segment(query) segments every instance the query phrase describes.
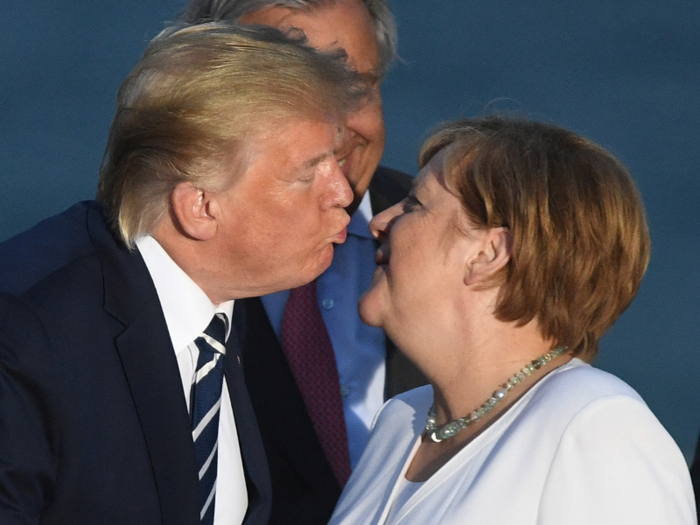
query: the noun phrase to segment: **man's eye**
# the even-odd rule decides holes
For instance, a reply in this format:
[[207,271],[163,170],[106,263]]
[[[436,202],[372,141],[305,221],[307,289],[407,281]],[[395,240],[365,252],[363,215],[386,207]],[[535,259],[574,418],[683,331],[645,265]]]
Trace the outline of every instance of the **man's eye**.
[[297,181],[304,183],[309,183],[314,181],[315,177],[315,173],[308,173],[302,175],[298,177]]

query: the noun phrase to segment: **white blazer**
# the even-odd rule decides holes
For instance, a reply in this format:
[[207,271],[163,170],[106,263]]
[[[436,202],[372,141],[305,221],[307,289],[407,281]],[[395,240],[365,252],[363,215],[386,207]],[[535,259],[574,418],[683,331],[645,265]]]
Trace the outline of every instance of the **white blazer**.
[[427,481],[388,519],[396,483],[407,469],[433,399],[432,388],[428,386],[410,391],[387,402],[377,416],[366,450],[344,491],[329,525],[424,525],[428,524],[523,525],[691,525],[697,523],[693,493],[686,463],[676,444],[635,391],[616,377],[574,359],[544,378],[511,407],[503,416],[465,447]]

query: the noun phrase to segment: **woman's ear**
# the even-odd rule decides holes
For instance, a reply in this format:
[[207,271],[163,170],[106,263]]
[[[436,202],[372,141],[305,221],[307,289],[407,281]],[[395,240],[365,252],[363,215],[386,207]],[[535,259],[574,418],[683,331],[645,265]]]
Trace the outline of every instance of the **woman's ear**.
[[512,252],[512,236],[509,230],[503,227],[489,229],[483,232],[483,236],[480,240],[480,248],[477,252],[467,263],[464,281],[465,285],[471,285],[489,282],[509,262]]
[[172,209],[179,227],[185,234],[194,239],[201,240],[208,240],[213,237],[217,230],[217,221],[210,213],[210,208],[212,204],[208,193],[198,188],[191,183],[187,182],[177,184],[171,195],[171,201]]

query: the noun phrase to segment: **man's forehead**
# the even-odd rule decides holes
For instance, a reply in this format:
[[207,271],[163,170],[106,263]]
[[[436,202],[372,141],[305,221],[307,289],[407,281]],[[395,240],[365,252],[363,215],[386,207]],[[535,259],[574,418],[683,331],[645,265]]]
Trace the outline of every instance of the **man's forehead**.
[[330,157],[332,157],[337,147],[342,143],[344,130],[342,125],[337,126],[337,132],[331,148],[322,151],[313,157],[306,159],[300,169],[309,169],[313,168]]
[[314,138],[312,142],[324,151],[333,149],[342,142],[344,131],[344,126],[338,119],[330,115],[319,115],[310,113],[290,116],[275,122],[260,126],[256,131],[252,132],[246,140],[247,144],[253,146],[253,149],[272,148],[278,147],[283,144],[287,145],[293,150],[298,149],[293,146],[310,136]]

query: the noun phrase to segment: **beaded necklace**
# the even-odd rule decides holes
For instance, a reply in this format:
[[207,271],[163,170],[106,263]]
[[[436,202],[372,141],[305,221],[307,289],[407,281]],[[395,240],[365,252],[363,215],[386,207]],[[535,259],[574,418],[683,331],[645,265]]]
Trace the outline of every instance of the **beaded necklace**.
[[507,393],[536,371],[564,353],[567,347],[560,346],[555,348],[528,364],[513,376],[485,402],[476,410],[464,417],[448,423],[440,428],[437,427],[436,414],[434,404],[430,408],[426,422],[425,431],[430,439],[437,443],[453,437],[462,430],[482,419],[493,410],[495,406],[505,398]]

